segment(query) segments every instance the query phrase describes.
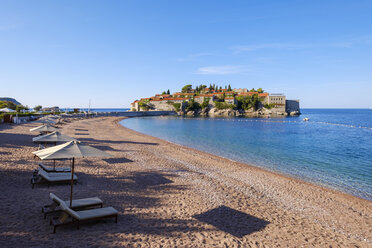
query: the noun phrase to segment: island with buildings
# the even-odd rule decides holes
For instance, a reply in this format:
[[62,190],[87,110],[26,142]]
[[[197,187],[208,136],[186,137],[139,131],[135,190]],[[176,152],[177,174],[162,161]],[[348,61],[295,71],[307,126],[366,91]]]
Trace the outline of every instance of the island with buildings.
[[271,94],[265,91],[260,88],[256,90],[254,88],[250,90],[246,88],[232,89],[230,85],[223,88],[215,85],[205,86],[207,85],[199,85],[194,89],[190,84],[183,87],[181,91],[170,94],[169,90],[151,97],[146,98],[142,98],[131,103],[131,111],[176,111],[178,115],[197,116],[220,117],[240,116],[253,117],[289,116],[300,115],[299,100],[288,100],[284,94]]

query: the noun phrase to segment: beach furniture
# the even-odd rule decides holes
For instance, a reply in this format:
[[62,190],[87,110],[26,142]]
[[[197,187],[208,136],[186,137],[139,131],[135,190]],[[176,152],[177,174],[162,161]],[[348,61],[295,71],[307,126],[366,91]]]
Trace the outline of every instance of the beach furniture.
[[[35,170],[34,174],[31,180],[32,188],[34,188],[34,185],[37,184],[45,183],[49,186],[48,187],[52,184],[63,183],[67,183],[71,182],[71,173],[67,173],[57,172],[59,173],[53,172],[47,172],[43,170]],[[73,177],[73,181],[76,182],[78,178],[74,173]]]
[[66,225],[71,224],[76,224],[78,229],[80,228],[80,224],[86,222],[108,218],[115,218],[115,223],[117,223],[118,211],[112,207],[108,207],[91,209],[86,210],[76,211],[71,208],[62,200],[59,205],[62,211],[61,215],[59,217],[55,217],[51,219],[50,224],[53,225],[53,233],[55,233],[58,226]]
[[76,139],[73,138],[63,134],[58,131],[56,131],[40,136],[35,137],[31,140],[36,143],[53,143],[56,145],[57,142],[66,142],[71,141]]
[[40,159],[45,160],[68,159],[72,159],[71,172],[71,177],[70,200],[70,208],[72,203],[73,189],[73,185],[74,181],[73,179],[75,163],[75,158],[96,157],[109,157],[113,156],[109,154],[96,148],[81,144],[78,140],[73,140],[60,145],[33,152],[33,154],[37,155]]
[[[100,198],[96,197],[94,197],[90,198],[76,199],[72,201],[72,205],[71,209],[76,210],[86,209],[88,208],[103,207],[103,202]],[[50,199],[52,200],[52,204],[46,205],[42,208],[42,213],[44,213],[44,219],[46,218],[47,214],[55,213],[63,210],[59,207],[62,201],[63,202],[67,205],[69,205],[71,201],[64,201],[62,200],[54,194],[50,192]]]
[[60,173],[65,172],[71,172],[71,169],[68,167],[58,168],[60,167],[54,168],[56,167],[47,166],[40,162],[39,164],[38,164],[41,169],[47,172],[56,172]]

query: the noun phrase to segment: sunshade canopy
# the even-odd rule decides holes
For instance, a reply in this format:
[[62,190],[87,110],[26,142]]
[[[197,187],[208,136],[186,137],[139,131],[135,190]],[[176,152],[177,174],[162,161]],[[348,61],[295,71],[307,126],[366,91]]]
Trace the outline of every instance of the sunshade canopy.
[[56,122],[54,119],[46,117],[43,117],[38,120],[34,122],[37,122],[42,123],[46,123],[55,124]]
[[58,130],[58,129],[51,126],[51,125],[45,124],[47,125],[41,125],[41,126],[30,129],[31,132],[37,131],[40,132],[53,132]]
[[70,141],[63,144],[44,149],[38,151],[32,152],[41,159],[44,160],[62,159],[71,158],[95,157],[108,157],[113,156],[105,152],[90,146],[84,145],[78,141],[74,140],[75,141]]
[[73,138],[66,135],[64,135],[57,131],[54,131],[54,132],[41,136],[35,137],[32,139],[34,143],[35,142],[40,142],[38,143],[47,142],[64,142],[76,140],[76,139]]

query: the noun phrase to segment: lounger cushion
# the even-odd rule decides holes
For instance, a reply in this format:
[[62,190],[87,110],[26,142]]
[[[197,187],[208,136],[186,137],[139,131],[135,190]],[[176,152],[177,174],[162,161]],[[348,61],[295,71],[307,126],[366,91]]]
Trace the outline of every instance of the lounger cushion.
[[68,207],[66,203],[62,202],[61,201],[60,207],[67,213],[74,218],[78,220],[88,220],[90,219],[104,217],[118,214],[117,210],[111,207],[100,208],[87,210],[79,211],[75,211]]
[[[39,169],[38,174],[46,180],[51,182],[66,181],[71,180],[71,173],[48,173],[42,170],[40,170]],[[74,173],[73,180],[77,180],[78,178]]]
[[67,168],[54,168],[46,166],[42,163],[39,163],[39,167],[43,169],[44,171],[49,172],[70,172],[71,170],[72,169],[65,167]]
[[80,216],[77,213],[77,212],[68,207],[65,202],[60,202],[60,205],[61,209],[68,213],[69,215],[76,219],[80,220]]
[[[100,198],[96,197],[93,197],[91,198],[77,199],[72,201],[72,208],[76,208],[85,206],[94,205],[103,204],[103,202]],[[65,201],[66,205],[70,206],[70,201]]]
[[[78,199],[72,201],[72,208],[77,208],[87,206],[103,204],[103,202],[100,198],[96,197],[94,197],[90,198]],[[54,194],[52,193],[50,193],[50,197],[51,199],[59,204],[62,202],[63,202],[68,206],[70,206],[70,201],[64,201],[62,200]]]
[[118,211],[112,207],[107,207],[103,208],[99,208],[86,210],[74,212],[77,213],[78,217],[77,219],[81,220],[85,220],[94,218],[98,218],[118,214]]

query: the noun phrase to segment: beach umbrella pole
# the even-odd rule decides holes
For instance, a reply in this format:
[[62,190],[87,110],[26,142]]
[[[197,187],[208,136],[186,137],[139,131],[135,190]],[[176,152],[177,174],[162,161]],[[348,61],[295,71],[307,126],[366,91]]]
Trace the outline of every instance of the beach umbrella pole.
[[70,199],[70,209],[72,206],[72,199],[73,189],[73,185],[74,169],[74,158],[72,158],[72,163],[71,178],[71,184]]

